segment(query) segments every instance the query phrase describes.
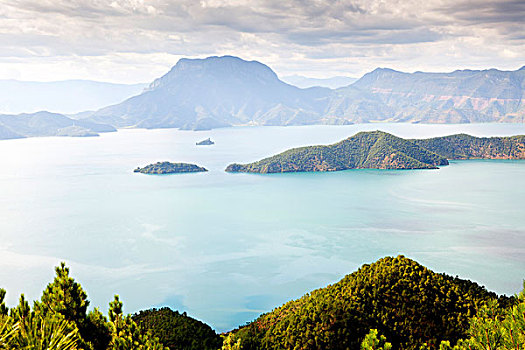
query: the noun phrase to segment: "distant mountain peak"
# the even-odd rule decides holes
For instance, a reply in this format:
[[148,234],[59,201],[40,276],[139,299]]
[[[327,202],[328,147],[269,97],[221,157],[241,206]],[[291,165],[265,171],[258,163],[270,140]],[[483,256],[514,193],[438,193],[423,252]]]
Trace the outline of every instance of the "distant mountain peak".
[[236,76],[243,77],[250,77],[261,80],[275,81],[278,80],[277,74],[268,66],[258,61],[247,61],[239,57],[226,55],[228,56],[213,56],[205,58],[181,58],[171,69],[167,74],[156,80],[149,86],[148,90],[152,90],[164,85],[168,85],[172,82],[176,81],[182,77],[186,77],[195,76],[201,74],[220,79]]

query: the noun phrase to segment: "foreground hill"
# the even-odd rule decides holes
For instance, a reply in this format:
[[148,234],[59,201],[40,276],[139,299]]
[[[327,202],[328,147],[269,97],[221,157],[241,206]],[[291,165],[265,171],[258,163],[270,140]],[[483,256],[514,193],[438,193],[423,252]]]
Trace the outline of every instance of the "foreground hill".
[[117,130],[109,125],[97,123],[85,120],[75,120],[59,114],[42,111],[30,114],[8,115],[0,115],[0,139],[8,139],[41,136],[97,136],[101,132],[111,132]]
[[441,165],[448,165],[448,159],[525,159],[525,136],[479,138],[464,134],[418,140],[406,140],[381,131],[361,132],[338,143],[327,146],[310,146],[292,149],[271,157],[250,164],[230,164],[225,171],[233,172],[272,173],[287,172],[332,171],[351,169],[435,169]]
[[[390,349],[375,346],[385,342],[384,334],[395,349],[437,349],[448,350],[459,339],[457,350],[490,349],[521,349],[525,339],[525,290],[517,298],[499,297],[473,282],[433,272],[412,260],[399,256],[383,258],[372,264],[363,266],[337,283],[314,291],[297,300],[291,301],[241,328],[224,335],[223,350],[304,349],[358,349],[361,342],[364,350]],[[218,349],[221,341],[215,332],[206,324],[167,308],[146,310],[132,315],[123,314],[123,304],[117,295],[109,305],[108,318],[95,308],[88,312],[89,300],[81,285],[71,277],[65,263],[60,263],[54,279],[44,290],[40,299],[31,306],[22,293],[18,306],[10,308],[4,304],[5,290],[0,289],[0,348],[8,350],[29,349],[87,349],[106,350],[129,349],[160,350],[175,349],[179,350]]]
[[251,172],[266,173],[289,172],[318,171],[331,171],[368,168],[377,169],[434,169],[441,165],[447,165],[448,161],[443,157],[421,147],[412,142],[381,131],[361,132],[338,143],[327,146],[311,146],[292,149],[257,162],[243,165],[239,164],[230,164],[225,171],[232,172]]
[[152,334],[159,339],[160,342],[171,350],[215,350],[220,349],[222,342],[221,338],[209,325],[188,316],[185,312],[181,314],[166,307],[159,309],[152,309],[138,312],[132,316],[133,320],[144,329],[151,330]]
[[350,85],[334,90],[327,88],[315,87],[303,89],[281,81],[273,70],[260,62],[244,60],[231,56],[200,59],[182,59],[166,74],[152,83],[142,94],[132,97],[121,103],[98,110],[90,117],[92,121],[110,124],[117,127],[208,129],[236,125],[295,125],[318,124],[343,124],[378,121],[440,123],[502,122],[525,122],[525,67],[517,71],[481,70],[466,70],[447,73],[405,73],[383,68],[376,69]]
[[[293,300],[239,329],[232,332],[234,338],[241,343],[243,350],[268,349],[358,349],[361,342],[370,329],[378,329],[392,344],[395,349],[418,349],[425,343],[431,348],[436,348],[443,339],[454,343],[464,336],[469,326],[469,318],[475,314],[477,307],[489,301],[498,299],[497,295],[472,282],[433,272],[414,261],[399,255],[397,258],[387,257],[369,265],[364,265],[357,271],[347,276],[335,284],[314,291],[297,300]],[[504,297],[499,297],[501,306],[510,305],[511,299]]]

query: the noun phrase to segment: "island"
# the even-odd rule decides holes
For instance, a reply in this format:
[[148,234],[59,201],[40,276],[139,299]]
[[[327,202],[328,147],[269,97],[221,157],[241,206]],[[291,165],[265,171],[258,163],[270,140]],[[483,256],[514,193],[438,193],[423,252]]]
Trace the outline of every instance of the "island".
[[212,145],[215,143],[209,138],[206,139],[196,143],[196,145]]
[[152,164],[146,166],[142,168],[139,167],[134,170],[135,173],[152,174],[165,174],[184,173],[205,172],[208,170],[202,167],[193,164],[185,163],[173,163],[165,161],[166,162],[159,162]]
[[284,152],[256,162],[247,164],[231,164],[226,168],[227,172],[269,173],[296,172],[335,171],[351,169],[436,169],[449,164],[448,160],[465,159],[525,159],[525,136],[480,138],[464,134],[453,135],[428,139],[404,139],[382,131],[373,131],[369,132],[360,132],[344,140],[332,145],[309,146],[291,149]]

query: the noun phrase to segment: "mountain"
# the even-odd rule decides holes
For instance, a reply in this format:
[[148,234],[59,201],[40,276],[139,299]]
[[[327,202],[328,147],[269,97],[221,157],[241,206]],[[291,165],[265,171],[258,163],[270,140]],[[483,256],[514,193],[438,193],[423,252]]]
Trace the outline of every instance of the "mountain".
[[72,80],[49,82],[43,82],[8,80],[0,80],[0,90],[2,94],[0,98],[0,113],[10,114],[29,113],[45,110],[63,114],[73,114],[87,110],[96,110],[103,107],[120,102],[130,97],[141,93],[148,84],[118,84],[85,80]]
[[378,169],[435,169],[439,166],[449,164],[445,158],[423,148],[412,142],[381,131],[361,132],[338,143],[327,146],[311,146],[292,149],[276,155],[251,164],[230,164],[225,171],[232,172],[248,172],[267,173],[290,172],[319,171],[336,171],[340,170],[369,168]]
[[145,92],[116,105],[101,109],[88,119],[98,122],[109,123],[118,127],[131,127],[154,128],[173,127],[187,129],[206,129],[234,125],[294,125],[332,123],[341,123],[337,117],[326,118],[322,114],[332,90],[324,88],[301,89],[282,82],[268,66],[255,61],[247,61],[230,56],[201,59],[181,59],[167,74],[153,82]]
[[60,114],[43,111],[30,114],[8,115],[0,115],[0,139],[7,139],[28,137],[41,136],[98,136],[98,133],[116,131],[115,128],[109,125],[96,123],[85,120],[74,120]]
[[386,121],[397,122],[447,123],[502,122],[525,122],[525,69],[514,71],[502,71],[494,69],[484,70],[460,70],[449,73],[405,73],[383,68],[379,68],[363,76],[349,87],[339,89],[333,95],[327,109],[327,114],[334,115],[356,122]]
[[301,88],[317,87],[324,87],[334,89],[347,86],[351,84],[358,79],[346,76],[337,76],[326,78],[315,78],[307,77],[299,75],[291,75],[289,76],[284,76],[280,79],[287,83]]
[[[358,270],[332,285],[311,292],[299,299],[291,301],[258,318],[252,322],[232,332],[233,340],[239,342],[243,350],[290,349],[360,349],[361,342],[370,329],[376,329],[392,343],[394,349],[419,349],[426,343],[425,349],[438,349],[441,340],[447,340],[454,344],[459,339],[466,336],[469,325],[469,320],[476,312],[477,308],[491,300],[497,300],[498,296],[473,282],[434,272],[412,260],[402,256],[383,258],[369,265],[364,265]],[[499,297],[500,306],[505,307],[513,303],[512,299],[505,297]]]

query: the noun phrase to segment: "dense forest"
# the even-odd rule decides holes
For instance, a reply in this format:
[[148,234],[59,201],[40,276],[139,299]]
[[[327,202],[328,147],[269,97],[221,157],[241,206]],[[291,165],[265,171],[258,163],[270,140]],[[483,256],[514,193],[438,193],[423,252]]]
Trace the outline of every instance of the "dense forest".
[[185,312],[181,314],[166,307],[159,309],[152,309],[138,312],[132,316],[133,320],[144,329],[151,330],[152,334],[158,338],[160,342],[171,349],[198,350],[216,350],[220,348],[223,342],[221,338],[209,325],[188,316]]
[[428,139],[414,140],[403,139],[382,131],[374,131],[359,133],[335,144],[326,146],[310,146],[291,149],[277,155],[250,164],[231,164],[225,170],[229,172],[245,172],[268,173],[317,171],[332,171],[352,169],[435,169],[439,166],[448,165],[448,160],[457,159],[525,159],[525,136],[479,138],[463,134]]
[[358,349],[361,342],[370,329],[376,329],[388,339],[395,349],[419,349],[424,343],[431,348],[438,348],[441,341],[446,340],[454,343],[466,336],[470,319],[478,308],[492,301],[497,301],[502,308],[508,307],[513,300],[504,296],[499,297],[473,282],[433,272],[414,261],[402,256],[384,258],[370,265],[365,265],[358,270],[332,285],[312,292],[297,300],[291,301],[233,332],[243,345],[243,349]]
[[126,349],[165,350],[221,349],[226,350],[277,349],[358,349],[368,350],[411,349],[469,350],[474,349],[493,350],[522,349],[525,342],[525,292],[515,297],[498,296],[473,282],[434,272],[403,256],[383,258],[373,264],[368,264],[334,284],[314,291],[297,300],[293,300],[245,325],[220,337],[209,326],[182,313],[165,308],[142,311],[133,315],[123,315],[123,305],[118,296],[111,302],[107,318],[96,308],[88,312],[89,301],[84,290],[69,274],[69,268],[63,263],[56,268],[56,277],[48,285],[40,298],[31,306],[22,294],[18,306],[8,308],[4,301],[6,291],[0,288],[0,349],[63,350],[122,350]]
[[441,155],[449,159],[525,159],[525,135],[514,136],[510,137],[500,137],[480,138],[465,134],[459,134],[441,137],[417,140],[411,140],[416,144],[426,149]]

